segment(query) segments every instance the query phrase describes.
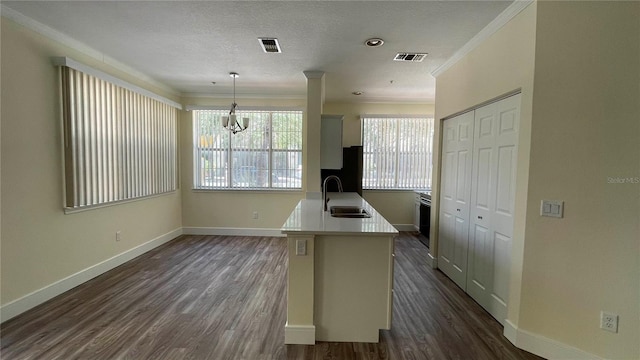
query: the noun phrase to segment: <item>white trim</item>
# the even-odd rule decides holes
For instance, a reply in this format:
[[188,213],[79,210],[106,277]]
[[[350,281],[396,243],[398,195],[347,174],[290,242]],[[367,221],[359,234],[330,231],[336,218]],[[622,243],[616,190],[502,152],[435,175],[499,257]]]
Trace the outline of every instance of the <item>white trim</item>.
[[130,83],[84,64],[81,63],[69,57],[52,57],[51,59],[54,65],[59,66],[65,66],[82,72],[101,79],[121,87],[161,102],[179,109],[184,108],[181,104],[156,94],[150,91],[136,85]]
[[42,303],[98,276],[159,246],[170,241],[183,234],[183,228],[178,228],[140,245],[80,271],[6,304],[0,307],[0,323],[8,320]]
[[[434,119],[434,115],[420,114],[369,114],[363,113],[365,114],[360,114],[360,119],[367,118],[400,119]],[[412,188],[407,190],[414,191],[416,189]]]
[[430,251],[428,254],[428,256],[426,262],[432,269],[437,269],[437,258],[432,255]]
[[549,359],[559,359],[568,360],[572,359],[579,360],[603,360],[603,358],[568,345],[525,330],[520,329],[506,318],[504,325],[504,336],[517,347],[542,357]]
[[415,228],[413,224],[391,224],[399,231],[415,232]]
[[[297,111],[304,112],[306,108],[300,107],[288,107],[266,106],[251,106],[247,107],[243,106],[243,107],[237,110],[238,112],[247,111],[268,111],[272,112],[277,111]],[[184,109],[187,111],[200,110],[218,110],[216,111],[225,110],[229,110],[230,106],[205,105],[186,105]]]
[[[81,207],[76,208],[70,207],[64,207],[63,210],[66,215],[73,214],[81,212],[99,209],[106,207],[115,206],[138,201],[147,200],[158,197],[174,194],[181,190],[177,189],[166,192],[139,197],[136,198],[126,199],[110,202]],[[66,198],[63,198],[63,205],[65,202]],[[64,165],[63,167],[63,177],[64,175]],[[62,181],[66,180],[64,177]]]
[[188,235],[211,235],[234,236],[256,236],[279,237],[286,237],[286,235],[282,233],[280,229],[260,228],[238,228],[216,227],[183,227],[183,234]]
[[106,64],[114,68],[146,82],[158,88],[174,95],[180,95],[176,90],[160,82],[146,74],[114,59],[95,49],[29,17],[1,3],[0,8],[1,16],[11,20],[27,28],[48,38],[72,49]]
[[516,0],[510,5],[492,21],[477,34],[472,38],[441,65],[433,71],[430,74],[436,78],[451,67],[481,44],[531,4],[533,3],[533,0]]
[[303,71],[303,73],[307,79],[321,79],[325,74],[325,72],[323,71]]
[[[246,93],[244,94],[236,94],[236,99],[272,99],[295,100],[301,100],[306,99],[306,94],[260,94],[256,93],[254,94]],[[233,99],[233,95],[227,94],[205,93],[200,93],[186,92],[181,94],[182,97],[187,98],[198,98],[221,99]]]
[[298,344],[315,345],[315,325],[289,325],[288,322],[285,325],[285,344]]

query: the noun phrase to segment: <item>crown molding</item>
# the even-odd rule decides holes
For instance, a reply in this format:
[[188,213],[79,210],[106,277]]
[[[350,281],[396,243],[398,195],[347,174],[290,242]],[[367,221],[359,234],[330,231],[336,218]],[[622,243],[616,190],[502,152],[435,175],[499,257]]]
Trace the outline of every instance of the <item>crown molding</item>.
[[516,0],[510,5],[492,21],[457,51],[447,60],[441,65],[433,71],[431,73],[432,76],[437,77],[446,71],[495,33],[527,7],[535,1],[533,0]]
[[143,81],[168,93],[177,96],[181,95],[178,91],[140,71],[122,63],[87,45],[71,37],[33,19],[17,11],[12,9],[4,4],[0,4],[0,16],[7,18],[39,34],[70,48],[125,73]]

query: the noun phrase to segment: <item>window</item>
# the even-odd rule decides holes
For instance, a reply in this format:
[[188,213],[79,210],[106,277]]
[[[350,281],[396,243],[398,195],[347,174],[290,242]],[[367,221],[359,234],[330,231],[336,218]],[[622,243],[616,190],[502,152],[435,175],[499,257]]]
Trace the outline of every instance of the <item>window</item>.
[[228,110],[193,110],[194,154],[194,189],[302,189],[302,134],[303,112],[298,110],[280,111],[254,110],[237,112],[238,117],[247,117],[251,119],[247,130],[234,135],[221,125],[221,116],[228,114]]
[[60,68],[63,124],[64,132],[65,201],[65,211],[93,207],[100,205],[170,192],[177,189],[177,109],[180,105],[143,90],[67,58],[55,58]]
[[373,115],[362,116],[363,166],[363,189],[413,189],[430,188],[431,184],[433,125],[433,118],[424,116],[416,117],[411,116]]

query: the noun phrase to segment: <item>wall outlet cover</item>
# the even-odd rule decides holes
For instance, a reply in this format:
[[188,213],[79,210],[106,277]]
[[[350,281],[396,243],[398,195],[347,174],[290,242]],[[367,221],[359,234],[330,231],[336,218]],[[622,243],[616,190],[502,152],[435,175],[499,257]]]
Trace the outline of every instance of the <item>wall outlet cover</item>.
[[616,333],[618,332],[618,316],[619,315],[608,312],[602,311],[601,314],[600,328],[604,330]]

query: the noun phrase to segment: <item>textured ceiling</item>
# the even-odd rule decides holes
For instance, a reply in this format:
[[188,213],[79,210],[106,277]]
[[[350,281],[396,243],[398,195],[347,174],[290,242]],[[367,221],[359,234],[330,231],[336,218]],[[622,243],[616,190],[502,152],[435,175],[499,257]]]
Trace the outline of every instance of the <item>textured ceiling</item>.
[[[509,1],[167,1],[2,1],[3,5],[52,28],[103,53],[139,71],[185,95],[230,95],[232,80],[227,74],[232,71],[240,73],[237,83],[238,97],[300,97],[306,93],[306,80],[302,71],[318,70],[326,72],[326,96],[328,101],[370,101],[433,102],[435,97],[435,80],[430,74],[509,5]],[[404,63],[391,60],[397,52],[428,52],[428,56],[422,63]],[[268,54],[263,52],[257,37],[277,37],[284,53]],[[381,48],[368,48],[362,43],[369,37],[382,37],[386,42]],[[365,93],[356,99],[351,91],[361,91]]]

